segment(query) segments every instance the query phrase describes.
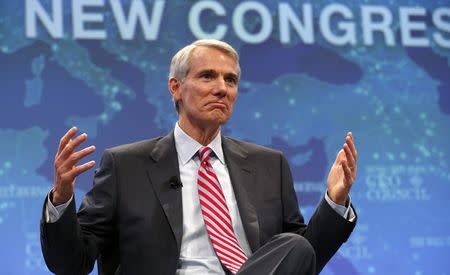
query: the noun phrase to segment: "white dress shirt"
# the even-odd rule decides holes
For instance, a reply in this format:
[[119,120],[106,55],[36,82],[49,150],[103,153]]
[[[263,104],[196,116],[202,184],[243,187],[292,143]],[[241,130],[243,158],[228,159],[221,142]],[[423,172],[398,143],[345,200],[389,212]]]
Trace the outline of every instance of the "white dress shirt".
[[[197,173],[200,166],[200,161],[196,154],[203,146],[184,132],[177,123],[174,131],[175,143],[178,156],[180,179],[183,185],[182,190],[183,220],[183,232],[180,253],[180,266],[176,273],[185,275],[192,274],[224,274],[221,264],[215,253],[204,223],[199,200],[197,184]],[[234,231],[237,239],[241,247],[247,256],[251,256],[251,251],[244,231],[228,170],[225,163],[222,147],[220,131],[209,145],[216,157],[210,158],[210,162],[218,178],[223,191],[230,214]]]

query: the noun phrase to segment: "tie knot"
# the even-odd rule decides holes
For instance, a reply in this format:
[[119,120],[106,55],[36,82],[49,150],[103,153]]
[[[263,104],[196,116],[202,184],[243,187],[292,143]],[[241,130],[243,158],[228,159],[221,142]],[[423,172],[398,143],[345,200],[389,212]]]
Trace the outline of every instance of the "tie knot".
[[200,161],[202,162],[204,161],[208,161],[211,155],[212,151],[212,149],[208,147],[205,147],[201,148],[198,152]]

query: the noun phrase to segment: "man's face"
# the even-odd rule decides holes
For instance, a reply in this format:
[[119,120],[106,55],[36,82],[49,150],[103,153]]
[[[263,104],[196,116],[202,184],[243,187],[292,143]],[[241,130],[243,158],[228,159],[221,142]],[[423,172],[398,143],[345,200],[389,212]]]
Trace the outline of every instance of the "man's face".
[[189,70],[186,76],[183,80],[172,78],[169,83],[173,98],[179,104],[179,110],[180,122],[187,123],[197,127],[217,127],[223,124],[230,118],[237,95],[238,83],[238,65],[232,57],[217,49],[210,47],[201,46],[197,48],[192,52],[189,64]]

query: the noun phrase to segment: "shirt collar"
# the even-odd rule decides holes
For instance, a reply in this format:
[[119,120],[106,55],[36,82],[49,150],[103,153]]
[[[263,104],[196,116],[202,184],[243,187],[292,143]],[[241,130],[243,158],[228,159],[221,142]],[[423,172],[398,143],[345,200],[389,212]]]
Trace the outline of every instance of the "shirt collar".
[[[177,122],[175,126],[174,132],[175,144],[178,155],[182,165],[185,165],[203,146],[183,131]],[[223,164],[225,163],[224,158],[222,147],[221,137],[221,133],[219,129],[219,131],[215,138],[208,145],[212,150],[216,156]]]

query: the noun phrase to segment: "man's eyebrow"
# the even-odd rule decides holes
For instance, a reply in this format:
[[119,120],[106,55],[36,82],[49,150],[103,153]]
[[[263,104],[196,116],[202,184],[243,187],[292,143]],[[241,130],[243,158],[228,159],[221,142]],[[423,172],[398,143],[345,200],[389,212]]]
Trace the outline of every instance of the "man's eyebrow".
[[201,75],[206,73],[213,74],[217,74],[217,72],[215,70],[211,69],[205,69],[200,71],[195,75]]
[[239,79],[239,77],[237,73],[226,73],[225,75],[229,77],[230,77],[230,76],[234,78]]
[[[216,70],[212,69],[205,69],[196,73],[196,76],[200,76],[204,74],[209,74],[216,75],[219,73]],[[232,77],[236,79],[239,79],[239,75],[238,74],[233,72],[228,72],[230,73],[225,73],[225,76],[228,77]]]

